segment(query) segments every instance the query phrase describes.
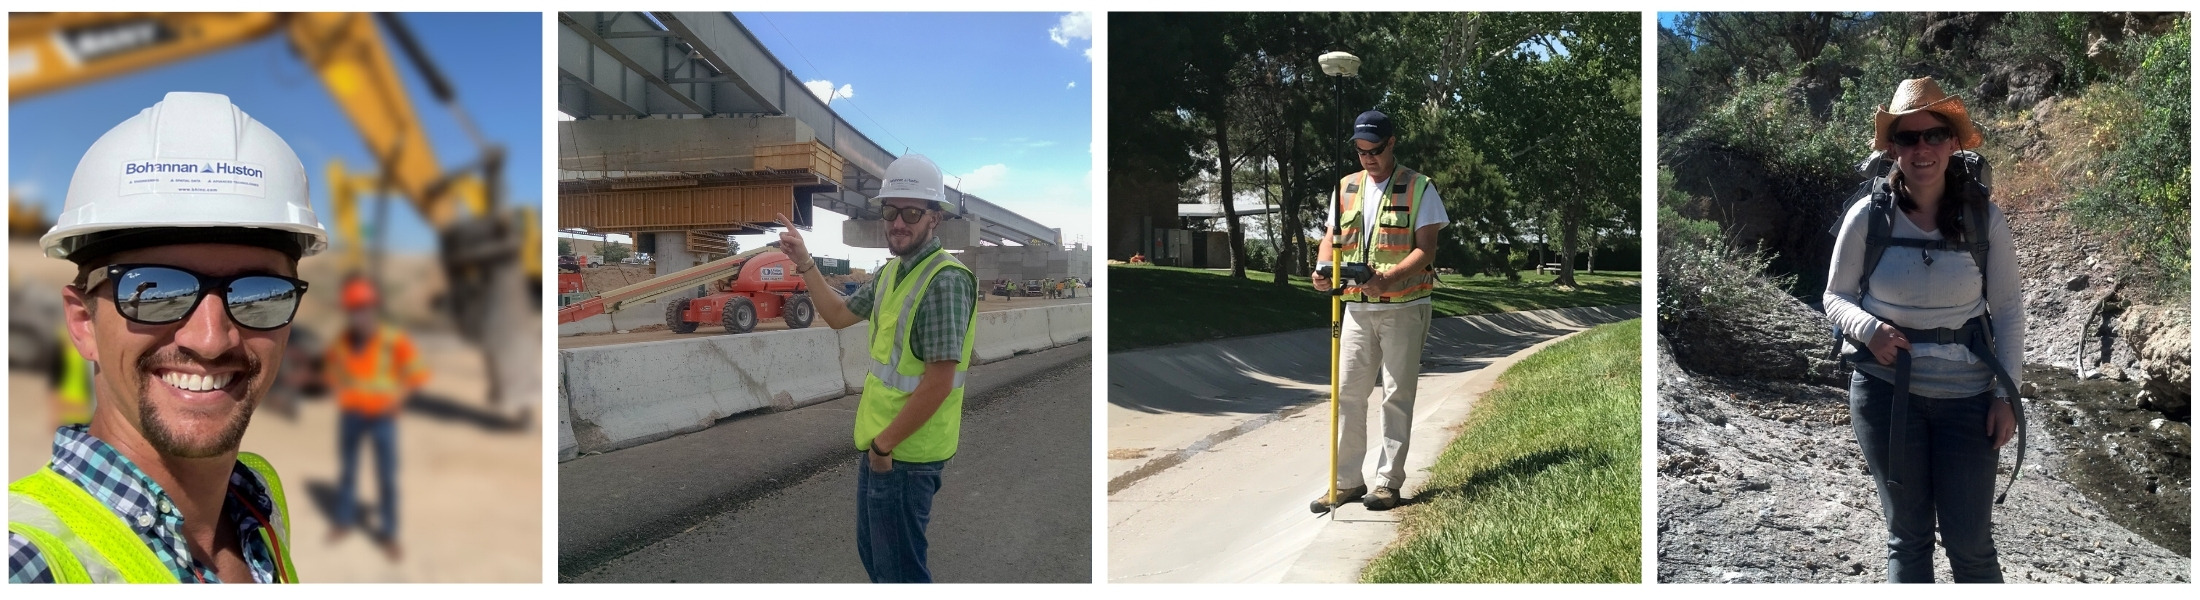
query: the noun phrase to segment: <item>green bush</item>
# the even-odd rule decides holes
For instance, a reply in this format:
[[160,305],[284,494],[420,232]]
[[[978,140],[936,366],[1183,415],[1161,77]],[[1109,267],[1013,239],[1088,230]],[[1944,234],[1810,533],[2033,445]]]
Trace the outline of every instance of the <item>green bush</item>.
[[2100,162],[2105,168],[2096,174],[2098,182],[2085,188],[2072,204],[2072,209],[2090,230],[2122,232],[2117,238],[2145,261],[2140,267],[2154,287],[2149,292],[2165,298],[2189,294],[2191,153],[2190,148],[2190,21],[2180,21],[2172,31],[2161,36],[2128,40],[2125,56],[2144,56],[2138,70],[2128,82],[2107,83],[2103,86],[2127,86],[2137,100],[2137,122],[2114,128],[2108,135],[2111,146]]
[[1741,315],[1752,314],[1785,299],[1779,298],[1795,283],[1795,275],[1767,276],[1771,257],[1759,249],[1733,248],[1716,222],[1686,218],[1675,210],[1675,204],[1686,201],[1686,196],[1675,188],[1672,173],[1661,166],[1659,176],[1658,255],[1658,314],[1661,330],[1669,330],[1667,325],[1683,321],[1703,319],[1719,322],[1739,322]]

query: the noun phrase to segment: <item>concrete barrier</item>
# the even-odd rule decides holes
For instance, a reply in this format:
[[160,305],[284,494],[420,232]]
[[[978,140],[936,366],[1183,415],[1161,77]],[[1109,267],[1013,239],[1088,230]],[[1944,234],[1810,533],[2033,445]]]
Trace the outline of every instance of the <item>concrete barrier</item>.
[[577,457],[579,452],[578,443],[572,428],[570,403],[566,397],[566,386],[560,384],[557,390],[559,397],[558,407],[559,411],[559,461],[570,460]]
[[975,363],[980,364],[1002,360],[1020,354],[1044,349],[1054,345],[1049,329],[1047,307],[981,312],[977,314],[976,348],[974,354]]
[[664,308],[661,301],[652,301],[614,313],[601,314],[570,323],[560,323],[558,333],[559,337],[585,334],[612,333],[619,330],[664,323]]
[[[611,451],[710,427],[719,419],[762,408],[790,407],[860,392],[872,362],[868,354],[870,323],[863,323],[838,331],[825,327],[559,350],[560,460],[569,460],[581,453]],[[974,360],[981,364],[1091,338],[1091,304],[980,312]]]
[[840,366],[843,376],[844,390],[845,394],[861,394],[867,374],[874,363],[868,353],[869,347],[870,323],[866,321],[838,331],[840,348]]
[[1053,345],[1058,346],[1074,343],[1091,337],[1092,304],[1071,304],[1048,307],[1048,331]]
[[560,350],[562,395],[579,452],[608,451],[707,428],[724,417],[766,407],[788,407],[845,394],[838,333],[828,329],[805,329],[751,334]]

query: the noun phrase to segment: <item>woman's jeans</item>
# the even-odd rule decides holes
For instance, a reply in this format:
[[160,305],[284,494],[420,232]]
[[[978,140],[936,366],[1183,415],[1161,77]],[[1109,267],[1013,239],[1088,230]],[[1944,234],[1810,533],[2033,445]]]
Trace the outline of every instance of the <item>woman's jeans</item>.
[[[1934,577],[1932,556],[1936,517],[1955,583],[2003,581],[1991,533],[1991,512],[1997,453],[1987,432],[1988,409],[1995,396],[1991,393],[1952,400],[1909,395],[1904,448],[1889,456],[1893,386],[1889,382],[1857,372],[1852,377],[1850,396],[1853,429],[1874,479],[1888,529],[1888,572],[1891,583],[1931,583]],[[1894,469],[1896,484],[1890,486],[1889,469]]]
[[892,461],[892,470],[887,473],[872,473],[867,456],[856,465],[858,476],[857,530],[856,539],[860,559],[873,583],[930,583],[932,579],[928,568],[926,532],[933,498],[942,485],[942,471],[947,461],[920,463]]

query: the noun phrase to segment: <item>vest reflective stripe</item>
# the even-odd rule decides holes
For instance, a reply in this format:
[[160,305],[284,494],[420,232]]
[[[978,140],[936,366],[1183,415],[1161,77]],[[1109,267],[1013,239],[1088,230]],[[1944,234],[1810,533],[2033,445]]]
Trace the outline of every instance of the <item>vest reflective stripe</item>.
[[[10,484],[9,530],[30,539],[41,553],[58,583],[177,583],[174,573],[150,550],[130,525],[97,498],[49,467]],[[287,504],[278,476],[263,458],[250,453],[240,453],[238,460],[262,478],[274,502],[275,513],[266,517],[273,522],[259,531],[280,567],[279,580],[286,583],[298,582],[288,551]],[[276,532],[273,538],[266,537],[270,529]]]
[[[1377,270],[1390,270],[1402,263],[1413,248],[1419,202],[1427,182],[1425,176],[1405,167],[1397,167],[1384,183],[1388,188],[1382,196],[1386,199],[1374,220],[1375,234],[1372,247],[1366,248],[1366,261]],[[1336,253],[1332,258],[1340,262],[1356,262],[1352,255],[1363,251],[1364,229],[1368,224],[1360,199],[1360,191],[1369,185],[1369,175],[1364,170],[1340,180],[1340,196],[1344,203],[1339,215]],[[1406,302],[1429,296],[1436,281],[1433,265],[1392,282],[1383,294],[1370,298],[1358,285],[1344,288],[1343,301],[1387,303]]]
[[[855,447],[868,451],[871,440],[886,428],[905,406],[921,380],[926,367],[922,360],[904,360],[911,355],[909,335],[915,313],[934,277],[949,269],[970,271],[944,250],[929,255],[904,274],[898,257],[882,267],[874,283],[869,352],[874,364],[867,376],[854,427]],[[949,393],[933,416],[894,449],[894,458],[908,462],[932,462],[951,458],[957,449],[966,371],[973,351],[976,319],[973,313],[964,331],[963,349]]]

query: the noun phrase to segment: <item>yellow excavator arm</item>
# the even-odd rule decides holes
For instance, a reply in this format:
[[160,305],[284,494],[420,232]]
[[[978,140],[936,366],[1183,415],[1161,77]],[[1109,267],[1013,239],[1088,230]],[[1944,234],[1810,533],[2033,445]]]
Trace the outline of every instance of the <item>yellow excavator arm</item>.
[[[437,233],[444,273],[450,281],[449,307],[464,336],[485,348],[492,372],[492,397],[531,404],[539,400],[539,363],[513,350],[512,339],[540,341],[527,330],[537,322],[524,314],[541,303],[528,300],[541,288],[540,234],[534,211],[500,206],[495,186],[501,176],[502,148],[486,139],[458,106],[453,90],[397,16],[366,13],[17,13],[9,15],[11,101],[191,58],[279,33],[285,36],[294,52],[319,78],[351,122],[377,164],[375,173],[352,173],[333,161],[328,167],[328,182],[338,243],[348,245],[343,260],[347,268],[363,267],[366,243],[358,217],[361,196],[399,193]],[[383,35],[398,46],[437,101],[446,107],[481,152],[474,162],[447,170],[439,162]]]

